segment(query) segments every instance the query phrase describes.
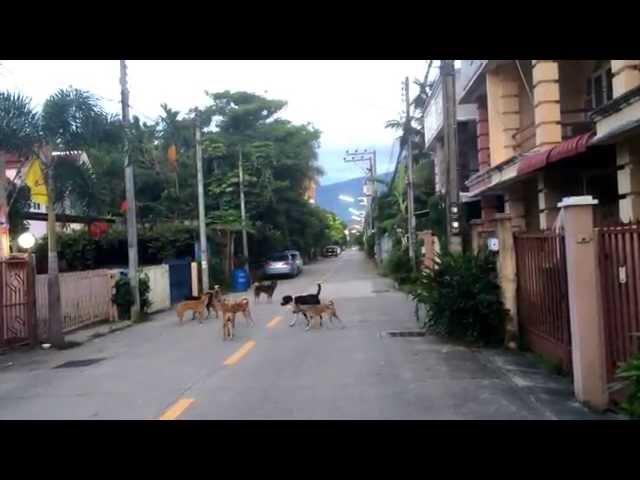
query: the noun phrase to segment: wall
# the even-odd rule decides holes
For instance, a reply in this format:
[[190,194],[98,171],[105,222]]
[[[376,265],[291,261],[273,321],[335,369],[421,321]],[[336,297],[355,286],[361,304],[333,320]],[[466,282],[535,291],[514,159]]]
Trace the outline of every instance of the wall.
[[[115,320],[115,315],[113,305],[111,301],[112,289],[116,276],[108,270],[91,270],[65,273],[60,273],[60,285],[63,316],[63,331],[67,332],[85,326],[105,320]],[[36,275],[36,311],[39,324],[38,332],[41,339],[47,338],[48,312],[48,304],[47,275]]]
[[149,297],[152,303],[148,313],[152,313],[171,308],[170,297],[169,269],[168,265],[157,265],[144,267],[142,269],[143,274],[147,274],[149,277],[150,289]]

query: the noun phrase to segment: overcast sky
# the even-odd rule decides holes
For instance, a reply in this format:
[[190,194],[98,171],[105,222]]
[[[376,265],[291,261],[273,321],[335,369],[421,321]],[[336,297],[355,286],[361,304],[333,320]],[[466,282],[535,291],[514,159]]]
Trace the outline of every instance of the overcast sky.
[[[171,108],[184,112],[194,106],[209,103],[204,91],[244,90],[287,101],[288,105],[280,115],[296,123],[311,123],[322,131],[320,161],[327,174],[320,181],[326,184],[359,176],[363,172],[354,164],[343,164],[344,149],[374,148],[378,150],[378,168],[380,172],[392,169],[391,146],[396,133],[383,127],[386,121],[398,117],[402,108],[401,85],[405,77],[422,78],[426,72],[427,60],[350,61],[139,61],[128,61],[131,112],[146,121],[154,121],[161,112],[160,103],[167,103]],[[32,98],[36,108],[56,89],[68,86],[89,90],[104,99],[105,109],[119,113],[119,61],[32,61],[0,60],[0,90],[17,90]]]

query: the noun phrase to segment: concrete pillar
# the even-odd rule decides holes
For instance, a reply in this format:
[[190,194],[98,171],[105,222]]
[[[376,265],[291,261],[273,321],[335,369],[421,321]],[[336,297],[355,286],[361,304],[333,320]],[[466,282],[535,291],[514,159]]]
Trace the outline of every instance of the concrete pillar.
[[619,169],[617,173],[618,192],[620,196],[619,203],[619,208],[620,220],[624,222],[634,221],[640,219],[640,138],[637,137],[620,142],[616,145],[617,163]]
[[502,75],[501,90],[499,98],[499,109],[502,120],[502,134],[503,150],[505,158],[509,158],[516,154],[516,142],[514,136],[520,128],[520,118],[519,93],[521,81],[514,66],[513,69],[505,70]]
[[577,399],[591,408],[600,411],[605,409],[608,404],[606,369],[604,328],[601,312],[601,296],[598,285],[598,272],[593,223],[593,208],[598,202],[590,196],[565,197],[557,206],[562,209],[566,252],[568,291],[571,329],[574,391]]
[[512,188],[505,193],[505,213],[509,215],[511,219],[511,224],[514,230],[518,231],[522,231],[526,230],[526,217],[525,200],[521,185],[516,188]]
[[553,186],[549,173],[543,171],[537,174],[538,188],[538,206],[540,230],[546,230],[552,228],[553,224],[557,218],[559,211],[556,205],[561,199],[561,195]]
[[640,86],[640,60],[611,60],[611,68],[613,77],[612,84],[614,97],[617,97],[636,87]]
[[476,125],[477,137],[478,159],[478,166],[480,172],[490,167],[490,149],[488,116],[486,102],[486,97],[482,101],[477,103],[478,115],[478,120]]
[[496,219],[496,234],[499,244],[499,248],[497,265],[498,277],[501,288],[503,301],[506,309],[509,309],[509,316],[505,327],[506,331],[505,338],[505,347],[516,350],[518,344],[517,303],[517,299],[516,290],[517,286],[515,249],[511,219],[508,215],[499,215]]
[[561,142],[562,138],[560,100],[559,75],[559,70],[557,61],[542,60],[533,60],[532,65],[534,108],[534,114],[536,134],[536,148],[548,148]]
[[198,263],[196,262],[192,262],[191,264],[191,268],[192,290],[192,296],[198,296],[199,294],[199,278]]

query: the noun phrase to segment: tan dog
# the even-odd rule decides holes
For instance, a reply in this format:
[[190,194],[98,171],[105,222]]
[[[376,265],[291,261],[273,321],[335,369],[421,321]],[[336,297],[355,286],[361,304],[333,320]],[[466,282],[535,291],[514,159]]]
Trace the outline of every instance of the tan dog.
[[235,326],[235,315],[232,311],[228,311],[223,314],[223,323],[222,325],[223,341],[227,339],[233,340],[233,334]]
[[224,299],[224,301],[219,304],[223,315],[227,313],[233,313],[234,317],[238,313],[242,313],[249,326],[249,324],[256,325],[251,315],[249,304],[249,300],[246,296],[237,301],[233,302],[228,299]]
[[181,324],[183,323],[184,315],[187,311],[192,311],[195,319],[196,313],[199,318],[199,323],[202,323],[202,321],[208,300],[210,296],[205,294],[197,300],[190,300],[184,301],[178,304],[176,308],[176,312]]
[[216,318],[219,318],[219,313],[221,310],[220,305],[223,300],[223,296],[222,291],[219,285],[215,285],[213,290],[209,290],[205,292],[209,297],[207,304],[207,311],[209,316],[211,309],[213,309],[216,315]]
[[306,313],[309,319],[305,330],[308,330],[314,318],[318,318],[320,327],[322,327],[322,316],[328,314],[331,325],[334,325],[333,318],[337,319],[340,323],[341,327],[345,329],[344,323],[337,314],[335,303],[332,299],[327,303],[323,303],[316,305],[300,305],[296,306],[299,311]]

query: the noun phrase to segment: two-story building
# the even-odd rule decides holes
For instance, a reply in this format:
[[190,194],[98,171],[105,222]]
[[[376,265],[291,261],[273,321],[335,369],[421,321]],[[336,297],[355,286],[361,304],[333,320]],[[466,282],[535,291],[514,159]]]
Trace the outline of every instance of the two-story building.
[[596,126],[590,114],[612,100],[612,61],[534,60],[476,60],[462,62],[460,104],[474,104],[478,110],[477,135],[479,172],[468,179],[466,201],[480,201],[482,214],[475,232],[491,231],[497,214],[509,214],[514,228],[533,232],[551,229],[558,216],[557,204],[563,197],[575,195],[593,195],[599,202],[596,211],[596,224],[617,221],[620,217],[619,191],[615,148],[605,142],[593,144]]

